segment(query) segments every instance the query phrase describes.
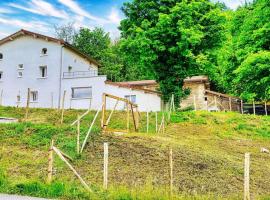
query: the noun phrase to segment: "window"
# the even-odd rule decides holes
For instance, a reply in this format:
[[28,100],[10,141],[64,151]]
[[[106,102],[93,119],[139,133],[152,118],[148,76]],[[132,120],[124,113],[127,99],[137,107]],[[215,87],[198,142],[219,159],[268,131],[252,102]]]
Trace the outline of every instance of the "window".
[[[136,103],[136,95],[126,95],[124,96],[125,98],[126,99],[133,103]],[[126,108],[127,106],[126,102],[124,107]]]
[[32,91],[31,90],[30,97],[31,102],[37,102],[38,100],[38,92],[36,91]]
[[206,101],[209,99],[207,97],[203,97],[205,98],[205,102]]
[[47,76],[47,66],[40,66],[40,77],[42,78],[46,78]]
[[21,102],[21,97],[19,93],[17,96],[17,102]]
[[3,72],[0,72],[0,80],[2,80],[3,76]]
[[47,48],[43,48],[41,52],[42,55],[47,55]]
[[72,88],[72,98],[92,98],[92,87],[74,87],[76,88]]
[[18,74],[18,78],[21,78],[23,76],[23,72],[19,71]]
[[72,70],[72,66],[68,66],[68,72],[71,72]]
[[0,60],[4,59],[3,58],[3,54],[1,52],[0,54]]
[[125,95],[125,98],[131,102],[134,103],[136,103],[136,95]]
[[21,69],[19,70],[23,69],[24,69],[24,68],[23,64],[19,64],[18,67],[18,69]]

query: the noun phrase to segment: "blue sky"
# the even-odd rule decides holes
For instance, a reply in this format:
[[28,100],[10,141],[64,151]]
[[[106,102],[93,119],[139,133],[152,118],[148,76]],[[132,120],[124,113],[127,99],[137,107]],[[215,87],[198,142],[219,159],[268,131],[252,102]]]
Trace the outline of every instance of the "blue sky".
[[[75,28],[86,27],[92,28],[96,26],[101,26],[108,32],[110,32],[112,38],[119,37],[119,32],[117,28],[121,19],[124,17],[120,9],[123,3],[130,0],[0,0],[0,38],[2,38],[17,31],[22,28],[28,30],[52,36],[54,36],[54,25],[62,25],[73,21]],[[245,1],[243,0],[219,0],[225,2],[230,8],[235,9]],[[217,2],[218,0],[212,0]]]

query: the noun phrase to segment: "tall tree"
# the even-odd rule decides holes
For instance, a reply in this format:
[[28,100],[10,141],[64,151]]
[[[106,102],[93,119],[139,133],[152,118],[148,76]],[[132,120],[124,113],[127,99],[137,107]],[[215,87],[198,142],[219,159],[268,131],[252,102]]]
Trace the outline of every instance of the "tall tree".
[[64,25],[54,25],[55,34],[58,39],[61,39],[71,44],[73,44],[75,36],[77,33],[75,27],[74,28],[74,23],[70,22],[71,23],[68,23]]
[[160,85],[160,89],[166,99],[174,92],[177,101],[188,92],[182,90],[183,82],[184,78],[204,72],[206,68],[212,67],[212,60],[216,59],[211,55],[211,51],[221,43],[224,17],[221,14],[221,10],[220,5],[216,5],[207,0],[162,0],[158,1],[150,0],[134,0],[133,2],[125,3],[123,9],[126,18],[121,23],[120,28],[122,36],[122,47],[130,54],[130,58],[138,60],[138,65],[146,71],[152,72]]
[[118,49],[119,45],[118,42],[112,43],[109,34],[105,32],[102,28],[97,28],[97,27],[92,30],[85,28],[81,28],[75,36],[74,42],[74,46],[81,51],[97,60],[101,65],[99,72],[108,76],[108,79],[116,80],[118,81],[123,80],[123,75],[122,70],[123,66],[121,58],[121,54]]

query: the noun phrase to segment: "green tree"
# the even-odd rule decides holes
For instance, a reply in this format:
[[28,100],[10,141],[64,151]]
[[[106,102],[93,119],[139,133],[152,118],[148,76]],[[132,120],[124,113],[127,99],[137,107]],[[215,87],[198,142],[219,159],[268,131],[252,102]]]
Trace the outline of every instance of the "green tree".
[[118,81],[123,80],[122,70],[123,66],[121,57],[121,53],[119,51],[119,46],[118,42],[113,44],[110,38],[109,33],[107,33],[101,28],[96,28],[92,30],[86,28],[82,28],[75,36],[74,42],[74,46],[84,53],[92,57],[97,60],[101,64],[99,72],[108,76],[108,79],[112,79]]
[[124,4],[123,10],[126,17],[121,23],[120,29],[122,36],[122,50],[123,48],[132,60],[136,59],[139,67],[143,71],[152,73],[160,85],[160,89],[166,100],[174,92],[177,101],[188,92],[182,90],[183,80],[188,76],[204,73],[206,68],[211,68],[216,59],[212,53],[213,49],[217,48],[221,42],[222,38],[223,25],[225,18],[221,14],[220,5],[214,4],[207,0],[185,0],[181,1],[177,0],[163,0],[159,1],[139,0],[135,0],[132,2]]
[[270,51],[261,51],[261,52],[250,54],[234,72],[236,76],[234,80],[234,84],[236,85],[236,92],[241,95],[244,100],[256,100],[260,101],[265,100],[270,100],[270,64],[269,66],[270,60]]

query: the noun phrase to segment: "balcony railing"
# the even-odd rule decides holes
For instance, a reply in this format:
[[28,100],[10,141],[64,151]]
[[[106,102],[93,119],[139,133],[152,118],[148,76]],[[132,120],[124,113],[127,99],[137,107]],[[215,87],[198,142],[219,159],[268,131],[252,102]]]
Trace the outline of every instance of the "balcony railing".
[[96,70],[91,70],[89,71],[81,71],[67,72],[63,72],[63,78],[85,78],[98,76],[98,71]]

